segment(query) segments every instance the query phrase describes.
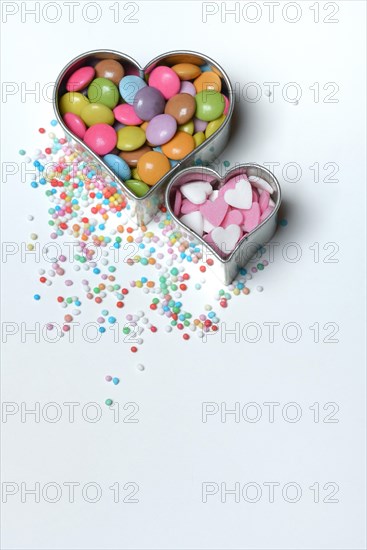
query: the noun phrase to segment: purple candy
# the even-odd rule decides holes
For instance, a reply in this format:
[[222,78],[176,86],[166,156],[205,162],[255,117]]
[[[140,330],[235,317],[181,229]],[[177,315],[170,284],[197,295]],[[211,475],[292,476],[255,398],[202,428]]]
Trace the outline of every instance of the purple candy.
[[150,121],[154,117],[164,112],[165,104],[165,100],[163,94],[157,89],[150,86],[146,86],[142,88],[136,93],[133,104],[136,115],[140,118],[145,121]]
[[194,119],[194,125],[195,133],[198,132],[205,132],[208,122],[200,120],[201,119],[195,118]]
[[146,129],[146,138],[151,144],[155,146],[159,146],[164,144],[171,140],[175,134],[177,129],[177,123],[175,118],[168,114],[161,114],[154,117],[149,123]]
[[181,84],[180,92],[178,93],[187,93],[193,96],[197,95],[196,94],[196,90],[195,87],[191,82],[187,81],[183,81]]

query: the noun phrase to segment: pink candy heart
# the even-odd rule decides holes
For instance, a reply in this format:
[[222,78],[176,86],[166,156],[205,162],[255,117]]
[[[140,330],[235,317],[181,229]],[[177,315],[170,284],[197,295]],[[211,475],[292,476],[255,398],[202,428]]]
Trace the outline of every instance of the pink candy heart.
[[261,214],[267,209],[269,205],[270,196],[269,192],[264,190],[261,194],[258,203],[259,201],[259,203]]
[[255,202],[254,202],[251,207],[251,208],[246,210],[242,210],[243,218],[244,216],[244,221],[243,228],[245,232],[249,232],[253,230],[260,222],[260,214],[261,216],[259,203]]
[[229,206],[224,200],[223,196],[218,196],[214,201],[208,200],[202,205],[200,206],[200,210],[202,214],[210,223],[216,227],[220,225],[227,213]]
[[268,218],[273,211],[274,209],[274,207],[270,206],[262,213],[260,220],[260,222],[262,222],[267,218]]
[[175,195],[174,210],[174,215],[177,216],[180,214],[181,207],[182,203],[182,196],[180,191],[178,190],[177,190]]
[[189,214],[196,211],[199,211],[199,205],[193,203],[189,200],[187,199],[183,199],[181,206],[181,213],[184,214]]
[[232,178],[222,187],[215,191],[210,183],[197,181],[184,184],[176,193],[174,201],[174,214],[179,217],[181,221],[196,233],[218,253],[222,256],[226,256],[232,252],[240,241],[250,233],[271,214],[275,206],[270,197],[269,184],[260,178],[254,177],[247,178],[246,174],[241,174]]
[[241,226],[243,223],[243,216],[241,212],[239,210],[231,208],[229,212],[228,212],[223,220],[221,225],[225,228],[229,225],[234,224]]

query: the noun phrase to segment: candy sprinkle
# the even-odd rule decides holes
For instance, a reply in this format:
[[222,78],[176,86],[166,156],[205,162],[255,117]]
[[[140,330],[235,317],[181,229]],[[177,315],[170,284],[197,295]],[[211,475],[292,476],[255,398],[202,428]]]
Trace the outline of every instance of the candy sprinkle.
[[[63,136],[57,136],[57,120],[50,123],[52,130],[42,137],[42,148],[37,148],[33,156],[24,156],[27,150],[19,148],[19,153],[33,170],[27,183],[37,194],[37,204],[47,203],[46,214],[51,244],[42,248],[42,240],[35,231],[31,236],[27,249],[32,252],[39,243],[44,263],[35,267],[36,285],[43,285],[42,300],[48,299],[52,307],[51,322],[45,324],[67,338],[75,315],[97,325],[98,339],[111,338],[118,334],[126,350],[136,354],[142,345],[151,345],[157,335],[162,339],[181,336],[180,341],[189,347],[194,336],[200,339],[207,333],[216,333],[222,316],[226,319],[233,299],[244,300],[254,287],[260,293],[264,287],[256,287],[256,277],[270,264],[266,259],[266,248],[262,248],[246,268],[241,268],[235,280],[228,286],[219,285],[210,268],[216,261],[206,257],[199,243],[174,224],[166,208],[162,206],[148,227],[143,225],[138,227],[128,219],[129,206],[115,181],[98,173],[95,166]],[[106,375],[104,380],[118,386],[120,378]],[[138,363],[137,370],[144,371],[146,366]],[[34,301],[41,300],[40,294],[33,294]],[[55,288],[54,292],[47,294],[48,286]],[[114,402],[108,398],[105,402],[108,407]],[[33,222],[34,216],[29,214],[26,219]],[[138,302],[139,306],[136,311],[131,305]],[[223,166],[228,167],[230,161],[224,161]],[[286,220],[281,220],[280,225],[286,226]]]

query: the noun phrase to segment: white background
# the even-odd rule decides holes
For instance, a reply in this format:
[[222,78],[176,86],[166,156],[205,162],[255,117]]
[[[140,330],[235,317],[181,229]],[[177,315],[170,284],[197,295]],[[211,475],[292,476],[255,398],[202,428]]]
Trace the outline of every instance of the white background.
[[[315,2],[298,2],[300,20],[291,24],[284,19],[295,19],[294,7],[282,15],[283,1],[276,7],[272,24],[266,3],[258,2],[260,19],[254,23],[229,15],[221,22],[221,3],[211,3],[210,9],[217,12],[204,22],[202,2],[138,2],[137,24],[121,21],[132,9],[120,4],[120,23],[113,23],[112,2],[100,2],[101,18],[95,25],[82,19],[83,0],[75,8],[75,22],[69,22],[68,8],[60,1],[61,21],[51,24],[42,15],[38,24],[30,14],[21,20],[22,11],[34,2],[7,3],[20,9],[2,25],[2,81],[16,84],[18,91],[2,100],[2,161],[19,163],[18,148],[45,147],[49,140],[36,132],[53,118],[52,104],[44,97],[22,96],[20,91],[37,84],[50,95],[48,85],[69,60],[83,51],[102,48],[124,51],[143,64],[163,51],[186,49],[202,51],[222,64],[238,91],[233,138],[220,159],[232,162],[280,163],[274,170],[283,188],[283,214],[289,225],[276,233],[280,251],[291,241],[298,243],[303,255],[295,264],[284,259],[279,251],[273,263],[248,283],[252,294],[233,299],[229,308],[218,313],[228,329],[254,321],[263,329],[257,344],[225,334],[225,327],[205,344],[195,337],[185,344],[178,333],[147,335],[137,357],[129,353],[129,344],[113,344],[110,335],[96,344],[87,343],[77,333],[75,342],[36,343],[31,335],[22,343],[19,331],[2,346],[2,401],[28,404],[56,402],[100,403],[104,414],[98,423],[88,423],[77,411],[75,423],[67,422],[66,407],[59,423],[35,422],[30,415],[23,424],[19,413],[2,422],[2,481],[19,484],[78,482],[74,503],[69,503],[66,487],[59,503],[37,502],[30,495],[23,504],[19,492],[2,505],[2,548],[12,549],[365,549],[364,527],[365,447],[364,287],[365,211],[365,2],[318,3],[320,21],[315,23]],[[39,264],[30,259],[23,263],[18,253],[3,263],[2,323],[43,323],[63,318],[54,298],[66,289],[61,280],[47,292],[37,282]],[[3,242],[29,242],[29,234],[36,230],[42,242],[48,242],[48,203],[42,190],[35,191],[17,174],[2,181],[3,205],[1,222]],[[234,421],[233,414],[220,421],[220,412],[202,421],[202,402],[225,403],[228,408],[256,401],[263,415],[258,422]],[[226,483],[228,488],[253,482],[263,488],[260,500],[254,504],[230,495],[223,504],[219,491],[202,503],[203,482]],[[198,314],[206,303],[217,305],[213,297],[220,286],[209,274],[201,292],[187,295],[184,307]],[[124,410],[117,424],[103,403],[108,396],[121,403],[137,402],[139,423],[123,423]],[[139,484],[138,503],[114,503],[110,485]],[[139,291],[130,293],[124,312],[149,311],[150,297]],[[83,501],[80,487],[89,482],[99,483],[103,493],[99,503]],[[298,342],[292,344],[282,339],[281,329],[289,322],[297,323],[303,332]],[[292,481],[303,489],[299,502],[289,503],[282,496],[282,487]],[[282,417],[282,407],[296,401],[303,417],[293,424]],[[295,81],[303,92],[298,105],[290,103],[281,91]],[[262,95],[256,103],[246,100],[246,83],[255,82]],[[330,490],[322,489],[327,482],[338,484],[337,503],[322,502]],[[338,324],[337,343],[322,342],[330,331],[323,328],[327,322]],[[336,423],[325,423],[325,403],[337,403]],[[339,246],[334,263],[325,262],[327,242]],[[146,273],[125,266],[121,271],[126,282]],[[279,322],[274,343],[270,343],[265,322]],[[337,164],[336,182],[324,181],[331,170],[322,168],[328,162]],[[83,322],[94,321],[97,311],[87,304],[83,308]],[[282,170],[290,162],[298,164],[303,173],[293,184],[294,171]],[[274,503],[270,503],[265,482],[278,482]],[[103,380],[106,373],[121,377],[120,385],[111,387]],[[279,402],[271,424],[265,402]],[[333,103],[324,102],[335,87],[323,89],[330,81],[338,86]],[[311,484],[320,483],[320,502],[315,504]],[[270,99],[265,93],[267,82],[279,83]],[[315,343],[311,325],[320,324],[320,343]],[[315,422],[310,405],[320,405],[320,422]],[[311,245],[319,242],[320,260],[316,263]],[[334,24],[323,21],[338,6]],[[31,296],[41,289],[43,299],[36,304]],[[319,182],[310,166],[320,163]],[[153,314],[150,319],[161,328],[162,320]],[[309,87],[319,82],[320,97]],[[145,364],[145,372],[136,370],[137,362]],[[247,19],[254,19],[256,12],[249,10]],[[261,294],[255,290],[259,283],[265,288]],[[26,221],[29,213],[35,216],[35,222]],[[55,18],[52,7],[46,17]],[[247,95],[253,98],[254,86]]]

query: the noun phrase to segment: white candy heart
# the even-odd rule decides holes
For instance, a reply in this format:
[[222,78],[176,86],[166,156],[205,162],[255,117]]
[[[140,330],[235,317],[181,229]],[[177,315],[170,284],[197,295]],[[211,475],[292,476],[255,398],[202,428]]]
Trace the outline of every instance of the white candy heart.
[[215,226],[211,224],[208,220],[204,218],[203,231],[206,233],[210,233],[214,228],[215,230]]
[[241,209],[249,209],[252,204],[252,190],[251,185],[247,179],[240,179],[236,184],[235,188],[227,190],[224,195],[224,201],[231,206]]
[[[180,218],[180,222],[181,222],[191,229],[201,237],[203,234],[204,219],[200,211],[197,211],[184,215]],[[182,187],[181,190],[182,192]]]
[[209,195],[213,192],[212,186],[207,182],[191,182],[181,186],[180,190],[182,194],[185,197],[193,203],[198,205],[204,203]]
[[240,227],[234,224],[230,224],[227,228],[218,227],[214,229],[211,233],[211,237],[213,241],[216,245],[222,252],[227,253],[231,252],[234,248],[240,237],[241,233]]
[[274,191],[274,190],[267,181],[257,176],[249,176],[249,180],[253,186],[259,189],[265,190],[269,192],[271,195]]
[[218,190],[214,190],[211,194],[209,198],[210,201],[212,202],[216,200],[219,194],[219,191]]

